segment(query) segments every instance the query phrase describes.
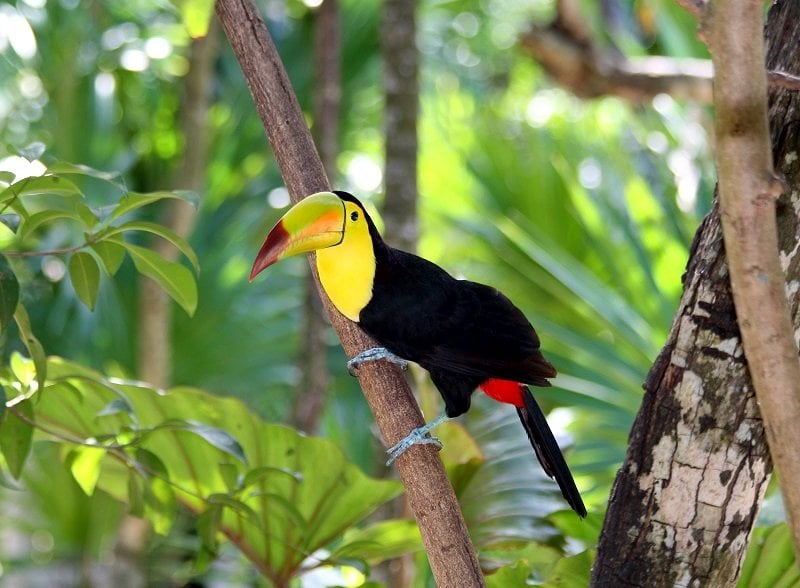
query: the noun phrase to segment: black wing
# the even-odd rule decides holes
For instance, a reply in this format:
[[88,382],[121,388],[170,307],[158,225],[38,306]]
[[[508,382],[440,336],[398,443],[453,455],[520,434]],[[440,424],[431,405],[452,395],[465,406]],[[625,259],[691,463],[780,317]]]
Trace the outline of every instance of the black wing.
[[376,277],[371,301],[361,312],[360,325],[380,343],[396,354],[419,364],[430,371],[446,371],[476,379],[478,383],[488,378],[502,378],[541,386],[548,385],[547,379],[556,375],[555,368],[541,355],[539,339],[526,317],[508,298],[492,287],[465,280],[456,280],[436,265],[415,255],[387,248],[386,254],[378,258]]

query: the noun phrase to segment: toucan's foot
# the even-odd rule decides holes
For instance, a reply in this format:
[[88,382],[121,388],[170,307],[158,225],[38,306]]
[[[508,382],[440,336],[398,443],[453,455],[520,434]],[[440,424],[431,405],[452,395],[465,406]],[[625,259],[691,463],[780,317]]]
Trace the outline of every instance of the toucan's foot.
[[439,439],[430,435],[430,431],[449,418],[445,415],[441,415],[429,423],[421,427],[412,430],[410,434],[388,449],[387,452],[390,457],[386,464],[387,466],[392,465],[394,461],[408,449],[412,446],[418,444],[435,444],[439,450],[443,445]]
[[348,361],[347,368],[350,375],[355,377],[358,367],[365,362],[381,359],[397,364],[403,370],[407,369],[408,363],[407,361],[392,353],[383,347],[377,347],[368,349],[360,353]]

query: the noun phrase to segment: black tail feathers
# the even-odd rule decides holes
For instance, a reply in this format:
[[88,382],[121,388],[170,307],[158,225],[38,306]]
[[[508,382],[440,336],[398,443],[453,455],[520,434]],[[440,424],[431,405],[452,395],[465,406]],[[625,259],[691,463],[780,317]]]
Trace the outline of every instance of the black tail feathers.
[[555,479],[566,501],[579,516],[585,517],[587,512],[581,497],[559,447],[547,422],[545,417],[526,385],[521,385],[523,389],[524,408],[517,408],[517,412],[524,427],[538,459],[547,475]]

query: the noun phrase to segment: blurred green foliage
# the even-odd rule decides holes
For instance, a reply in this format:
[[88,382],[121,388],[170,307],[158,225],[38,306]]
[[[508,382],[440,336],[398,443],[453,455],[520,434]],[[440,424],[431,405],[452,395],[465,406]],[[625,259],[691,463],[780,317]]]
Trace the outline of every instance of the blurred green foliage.
[[[238,66],[221,38],[213,71],[209,162],[194,232],[187,244],[160,226],[162,198],[184,196],[178,171],[185,141],[179,124],[192,34],[203,29],[209,2],[17,0],[0,9],[0,248],[26,255],[4,257],[0,269],[0,325],[7,382],[36,379],[43,400],[18,402],[0,427],[10,497],[26,496],[1,512],[4,525],[23,535],[24,550],[2,557],[9,570],[56,562],[94,562],[107,560],[123,510],[114,495],[169,535],[150,539],[148,565],[159,582],[183,583],[198,570],[178,563],[216,550],[219,529],[257,508],[236,494],[248,471],[262,483],[273,476],[251,457],[258,440],[225,419],[258,420],[237,402],[206,397],[171,416],[188,422],[201,405],[220,409],[196,419],[244,447],[249,466],[192,431],[158,433],[191,438],[198,456],[214,454],[213,482],[201,481],[203,504],[160,481],[177,475],[166,445],[137,436],[126,470],[109,479],[103,469],[109,457],[65,445],[26,424],[25,415],[42,413],[65,427],[65,407],[47,413],[55,395],[50,355],[62,356],[75,369],[92,369],[91,382],[135,378],[138,273],[155,276],[186,312],[173,314],[173,368],[174,383],[241,398],[249,409],[268,421],[285,422],[301,397],[297,360],[306,264],[290,259],[250,286],[246,279],[255,250],[287,199]],[[556,488],[539,469],[512,412],[478,397],[465,420],[443,425],[444,457],[484,564],[493,586],[522,586],[529,578],[548,586],[577,586],[586,578],[614,472],[622,460],[645,375],[666,337],[681,290],[680,280],[694,228],[711,203],[714,175],[706,131],[710,120],[705,106],[679,103],[664,94],[639,107],[612,97],[583,102],[551,84],[516,42],[529,23],[546,23],[555,12],[553,1],[471,0],[457,3],[425,0],[418,7],[419,45],[422,53],[420,143],[421,253],[456,274],[499,286],[528,314],[560,374],[553,388],[535,391],[549,413],[591,512],[586,523],[567,515]],[[342,0],[342,120],[337,184],[379,208],[383,138],[378,0]],[[597,43],[628,55],[706,56],[691,16],[670,1],[580,3]],[[371,475],[386,476],[370,415],[332,334],[327,356],[332,379],[321,431],[354,463]],[[332,567],[340,584],[384,558],[417,549],[418,540],[405,521],[351,528],[350,518],[337,528],[342,535],[303,546]],[[266,0],[260,4],[306,114],[313,108],[313,2]],[[63,395],[74,400],[86,426],[70,433],[88,439],[113,420],[120,436],[140,406],[86,402],[87,383]],[[236,565],[211,566],[205,577],[254,582],[241,557],[222,550]],[[183,261],[166,267],[151,254],[153,233],[180,246]],[[158,516],[175,500],[203,515],[197,520]],[[438,395],[422,378],[417,387],[429,417],[438,412]],[[431,585],[423,557],[418,553],[415,586]],[[279,427],[287,443],[319,445]],[[759,530],[759,545],[779,544],[779,535]],[[286,517],[297,523],[307,517],[285,505]],[[37,369],[29,368],[15,351],[33,358]],[[56,501],[49,495],[53,484],[64,489]],[[21,197],[19,189],[51,182]],[[146,461],[150,477],[133,472]],[[283,570],[300,572],[297,558]],[[11,401],[25,387],[5,391]]]

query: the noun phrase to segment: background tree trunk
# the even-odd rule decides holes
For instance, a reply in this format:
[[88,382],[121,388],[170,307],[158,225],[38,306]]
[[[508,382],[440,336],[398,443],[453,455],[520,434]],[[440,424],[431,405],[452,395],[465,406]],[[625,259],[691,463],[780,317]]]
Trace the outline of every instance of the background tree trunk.
[[[315,20],[315,58],[316,78],[313,133],[322,163],[330,182],[335,185],[337,173],[338,138],[341,95],[341,31],[338,0],[325,0],[318,9]],[[300,378],[294,406],[293,422],[300,430],[313,435],[318,431],[324,408],[329,376],[326,362],[327,356],[326,333],[328,324],[313,279],[310,275],[306,287],[304,306],[304,320],[301,338],[301,352],[298,362],[300,369]]]
[[[212,21],[207,36],[192,40],[189,58],[189,70],[185,79],[185,94],[182,110],[181,124],[185,147],[179,167],[172,182],[176,189],[191,190],[201,194],[205,182],[208,159],[208,129],[207,118],[212,99],[213,70],[217,54],[217,24]],[[139,298],[137,346],[138,378],[157,387],[166,388],[171,385],[172,350],[171,335],[173,302],[161,286],[149,278],[142,275],[139,279]],[[126,516],[118,532],[113,570],[116,585],[121,587],[146,585],[141,562],[151,526],[143,519]],[[197,211],[187,202],[171,199],[164,203],[163,224],[186,239],[192,233]],[[165,240],[158,240],[152,247],[167,259],[177,260],[180,252]]]
[[[718,211],[716,205],[697,231],[684,281],[685,291],[666,344],[646,380],[644,401],[633,426],[627,456],[614,484],[591,581],[593,586],[734,585],[773,466],[744,356],[731,294]],[[795,193],[800,185],[800,169],[796,154],[800,129],[797,93],[773,86],[770,92],[770,117],[775,165]],[[770,11],[766,32],[768,68],[797,73],[800,68],[800,5],[790,1],[777,2]],[[800,277],[800,201],[784,196],[778,204],[778,224],[782,266],[787,275],[787,293],[796,330],[800,325],[800,289],[796,286]]]
[[387,0],[383,7],[381,30],[381,50],[384,66],[384,78],[385,196],[382,211],[385,223],[385,240],[393,246],[411,252],[416,251],[419,230],[417,216],[417,156],[418,80],[419,56],[416,41],[416,0]]

